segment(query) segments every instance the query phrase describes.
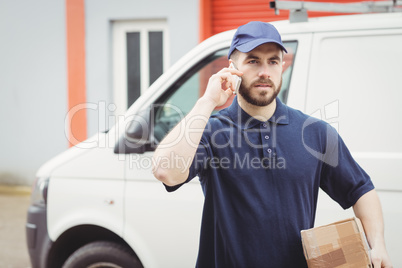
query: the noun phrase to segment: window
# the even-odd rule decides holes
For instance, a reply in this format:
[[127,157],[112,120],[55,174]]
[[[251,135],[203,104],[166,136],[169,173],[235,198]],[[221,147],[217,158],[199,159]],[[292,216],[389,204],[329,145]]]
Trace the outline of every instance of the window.
[[[229,49],[223,49],[211,55],[196,65],[190,70],[170,88],[168,92],[158,102],[155,107],[154,128],[154,136],[159,141],[183,118],[188,114],[196,102],[204,93],[210,76],[228,65],[227,54]],[[285,65],[283,75],[282,89],[279,97],[285,104],[287,99],[297,44],[296,40],[291,42],[285,42],[284,44],[288,52],[284,57]],[[219,110],[228,106],[232,103],[234,96],[229,99],[225,105],[217,108]]]
[[278,96],[281,100],[283,103],[287,103],[287,99],[289,91],[294,63],[297,47],[297,41],[287,41],[289,42],[284,42],[285,49],[289,52],[284,54],[284,60],[285,64],[284,66],[282,78],[283,77],[281,90]]
[[168,33],[166,20],[134,20],[132,21],[117,21],[113,22],[113,59],[114,101],[116,105],[116,115],[124,114],[127,108],[166,70],[169,65],[168,58],[167,37]]

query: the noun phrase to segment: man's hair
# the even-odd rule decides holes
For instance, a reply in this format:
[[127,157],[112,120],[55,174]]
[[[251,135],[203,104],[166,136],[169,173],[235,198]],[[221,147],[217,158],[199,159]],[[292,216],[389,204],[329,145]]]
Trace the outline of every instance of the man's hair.
[[239,50],[235,49],[234,50],[230,56],[230,59],[235,60],[237,60],[237,58],[239,54]]

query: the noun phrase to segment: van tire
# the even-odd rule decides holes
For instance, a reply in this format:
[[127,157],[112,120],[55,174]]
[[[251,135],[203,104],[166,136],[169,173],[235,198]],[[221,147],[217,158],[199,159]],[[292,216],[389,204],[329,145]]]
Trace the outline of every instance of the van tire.
[[97,241],[83,246],[74,252],[66,261],[63,266],[63,268],[144,268],[140,262],[136,256],[126,247],[116,243],[107,241]]

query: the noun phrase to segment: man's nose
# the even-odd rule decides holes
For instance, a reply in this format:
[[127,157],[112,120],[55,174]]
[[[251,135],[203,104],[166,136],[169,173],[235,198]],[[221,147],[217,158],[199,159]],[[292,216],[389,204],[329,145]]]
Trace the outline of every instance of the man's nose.
[[264,78],[270,78],[270,72],[269,65],[265,64],[261,65],[261,66],[259,74],[259,77]]

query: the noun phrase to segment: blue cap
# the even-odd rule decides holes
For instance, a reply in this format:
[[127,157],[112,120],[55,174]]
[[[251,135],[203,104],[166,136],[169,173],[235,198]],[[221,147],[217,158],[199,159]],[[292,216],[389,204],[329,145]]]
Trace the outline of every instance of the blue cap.
[[228,59],[235,49],[239,50],[241,52],[246,53],[265,43],[276,43],[281,47],[283,51],[287,52],[282,42],[281,37],[279,33],[275,27],[271,24],[257,21],[253,21],[239,27],[235,33],[233,37],[230,49],[228,55]]

